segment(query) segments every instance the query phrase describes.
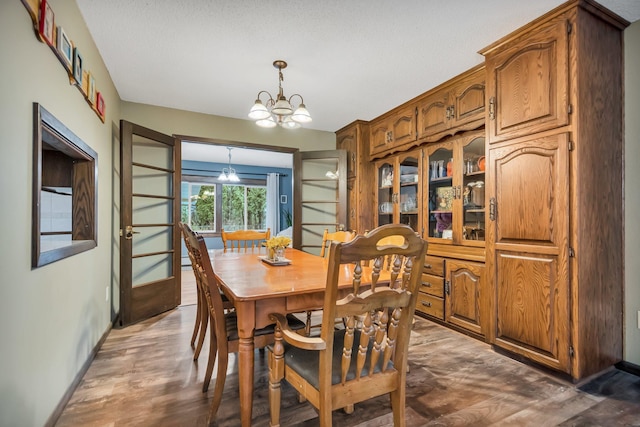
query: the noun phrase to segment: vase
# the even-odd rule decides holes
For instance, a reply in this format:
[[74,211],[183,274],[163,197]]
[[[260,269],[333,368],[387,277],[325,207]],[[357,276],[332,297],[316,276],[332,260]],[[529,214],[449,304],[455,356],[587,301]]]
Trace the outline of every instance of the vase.
[[268,257],[266,257],[270,260],[275,260],[275,248],[268,248]]
[[284,255],[285,251],[285,249],[283,248],[276,248],[275,251],[275,256],[274,260],[277,261],[281,261],[285,259]]

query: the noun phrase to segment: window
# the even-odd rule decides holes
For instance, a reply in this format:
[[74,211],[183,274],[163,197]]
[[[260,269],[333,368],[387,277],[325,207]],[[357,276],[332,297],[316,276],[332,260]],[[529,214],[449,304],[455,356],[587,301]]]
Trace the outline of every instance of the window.
[[219,233],[221,228],[231,231],[246,229],[266,230],[266,186],[264,181],[256,180],[235,185],[218,183],[215,178],[209,177],[185,176],[182,183],[181,196],[181,221],[187,223],[195,231],[202,232]]
[[97,210],[97,153],[75,135],[38,103],[34,103],[33,172],[32,239],[32,267],[39,267],[90,249],[97,245],[97,223],[95,217]]

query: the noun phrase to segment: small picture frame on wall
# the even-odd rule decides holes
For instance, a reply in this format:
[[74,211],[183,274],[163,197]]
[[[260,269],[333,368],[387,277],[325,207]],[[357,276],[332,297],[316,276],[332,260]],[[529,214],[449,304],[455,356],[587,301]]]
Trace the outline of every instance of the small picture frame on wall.
[[89,101],[91,105],[95,105],[96,101],[96,92],[95,79],[92,73],[88,72],[88,85],[87,98]]
[[80,88],[82,93],[85,95],[85,98],[88,98],[89,82],[89,72],[90,71],[87,70],[83,71],[83,75],[82,84]]
[[78,86],[82,87],[83,79],[83,59],[77,47],[72,51],[74,51],[73,60],[73,76]]
[[73,47],[71,42],[61,26],[57,26],[57,40],[56,47],[62,58],[65,66],[68,70],[72,70],[73,60]]
[[96,97],[96,110],[99,114],[100,116],[104,116],[105,112],[105,102],[101,92],[97,92]]
[[47,0],[42,0],[40,5],[39,28],[39,32],[44,41],[51,46],[55,46],[55,41],[54,37],[55,27],[54,13]]

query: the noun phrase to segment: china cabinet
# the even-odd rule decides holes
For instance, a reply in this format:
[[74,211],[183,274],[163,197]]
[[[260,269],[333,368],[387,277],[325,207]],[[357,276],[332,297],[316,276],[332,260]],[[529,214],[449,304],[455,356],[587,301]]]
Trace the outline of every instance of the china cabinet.
[[593,1],[575,0],[566,3],[481,51],[486,58],[488,108],[486,114],[488,146],[486,198],[489,202],[486,240],[487,244],[486,279],[491,289],[489,342],[500,348],[565,373],[578,380],[605,370],[622,359],[623,218],[623,77],[623,29],[629,24]]
[[410,225],[417,233],[422,234],[422,207],[420,203],[422,196],[422,182],[421,178],[422,160],[422,153],[420,149],[393,156],[375,163],[377,192],[377,217],[376,226],[394,223],[400,223]]
[[373,180],[369,177],[373,176],[373,166],[369,159],[369,126],[367,122],[361,121],[355,121],[336,132],[336,144],[338,149],[343,149],[347,151],[347,209],[348,215],[346,229],[362,233],[373,228],[374,212],[371,208],[371,202],[374,198],[374,189]]
[[603,371],[622,359],[623,263],[624,243],[623,180],[623,29],[630,24],[592,0],[570,0],[482,50],[485,62],[369,122],[369,159],[373,162],[374,226],[395,222],[408,223],[429,242],[416,313],[488,342],[505,352],[569,375],[576,381]]

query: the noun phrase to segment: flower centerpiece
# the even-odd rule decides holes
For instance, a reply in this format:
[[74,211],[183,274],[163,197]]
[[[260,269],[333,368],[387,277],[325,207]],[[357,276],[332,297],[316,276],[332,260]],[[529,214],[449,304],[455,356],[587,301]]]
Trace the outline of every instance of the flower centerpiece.
[[284,258],[284,249],[291,244],[291,240],[288,236],[277,236],[273,237],[266,241],[266,246],[268,250],[268,257],[269,259],[277,261]]

